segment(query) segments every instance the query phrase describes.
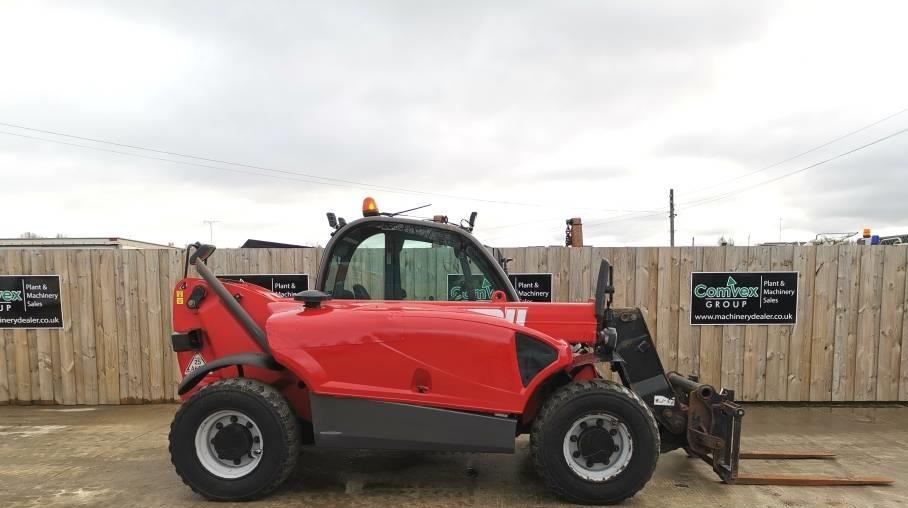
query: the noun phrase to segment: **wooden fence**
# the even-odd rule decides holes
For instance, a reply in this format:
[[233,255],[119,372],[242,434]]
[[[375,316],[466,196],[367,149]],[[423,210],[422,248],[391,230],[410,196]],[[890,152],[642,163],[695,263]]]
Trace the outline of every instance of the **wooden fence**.
[[[565,248],[561,247],[503,248],[513,272],[552,272],[555,301],[584,301],[591,298],[601,258],[610,259],[616,271],[615,305],[641,307],[667,370],[699,374],[704,382],[735,389],[740,399],[775,401],[908,401],[908,347],[902,349],[903,337],[908,341],[908,319],[904,319],[908,249],[899,247],[838,246],[796,247]],[[175,389],[182,376],[169,345],[171,292],[182,271],[181,252],[174,250],[0,250],[0,274],[60,274],[65,327],[61,330],[0,330],[0,403],[113,404],[176,400]],[[799,271],[798,321],[796,325],[744,326],[689,326],[691,271]],[[308,273],[313,284],[321,249],[225,249],[212,256],[211,265],[219,273]]]

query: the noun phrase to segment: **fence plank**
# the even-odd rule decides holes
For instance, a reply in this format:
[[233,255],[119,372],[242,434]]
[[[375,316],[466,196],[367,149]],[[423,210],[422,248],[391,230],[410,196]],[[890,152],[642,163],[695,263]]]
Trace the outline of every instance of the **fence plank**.
[[146,286],[148,309],[147,307],[149,330],[148,344],[150,380],[149,378],[150,399],[155,402],[163,400],[164,396],[163,365],[163,351],[162,336],[164,335],[162,323],[161,279],[159,255],[160,251],[152,249],[144,251],[146,270],[147,274],[146,281]]
[[[768,326],[753,326],[745,326],[744,341],[743,373],[742,380],[742,399],[750,401],[765,400],[766,376],[766,362],[768,335]],[[753,272],[762,272],[771,270],[771,256],[770,247],[762,246],[750,247],[750,257],[747,270]]]
[[[48,384],[50,385],[51,392],[49,397],[42,398],[42,356],[39,350],[39,336],[47,337],[48,329],[27,329],[27,339],[31,393],[31,402],[42,402],[47,403],[52,402],[52,376],[49,376]],[[44,275],[43,259],[41,260],[41,251],[29,249],[22,252],[23,274],[32,275]],[[46,342],[45,356],[49,362],[50,353],[49,342]]]
[[117,301],[116,276],[118,269],[118,254],[112,250],[106,250],[101,253],[100,265],[101,271],[100,277],[102,292],[100,300],[102,307],[101,313],[102,319],[102,335],[104,346],[104,365],[106,388],[106,404],[120,404],[119,339],[120,335],[118,327],[118,316],[120,312]]
[[875,400],[877,375],[875,371],[877,364],[881,314],[883,258],[881,249],[865,246],[861,256],[861,281],[858,316],[858,328],[856,342],[856,367],[854,399],[860,401]]
[[[38,390],[36,394],[33,385],[33,397],[42,403],[50,404],[54,402],[54,367],[52,339],[52,329],[36,329],[35,334],[35,353],[37,372],[37,378],[32,380],[37,382]],[[48,275],[47,260],[49,252],[40,250],[30,250],[25,254],[29,257],[30,273],[34,275]]]
[[77,403],[77,382],[75,374],[76,368],[76,355],[74,345],[74,324],[76,320],[72,303],[75,299],[73,273],[70,269],[70,258],[74,257],[75,251],[61,249],[53,252],[53,264],[55,273],[60,275],[62,312],[64,320],[62,329],[59,334],[59,348],[60,360],[58,369],[60,373],[62,392],[62,403],[66,405],[73,405]]
[[[162,350],[163,384],[163,398],[167,401],[177,400],[176,390],[181,379],[176,353],[172,350],[170,338],[173,331],[172,316],[173,292],[177,282],[182,277],[179,257],[175,251],[162,249],[158,251],[161,281],[160,285],[161,315],[162,332],[160,337]],[[275,272],[280,272],[275,265]]]
[[678,303],[679,307],[678,326],[678,353],[677,370],[683,374],[699,375],[699,337],[700,327],[690,326],[691,278],[691,273],[700,269],[702,261],[702,248],[681,248],[680,252],[679,265],[679,298]]
[[838,247],[825,245],[817,247],[814,290],[814,314],[811,339],[810,380],[809,401],[830,401],[832,396],[832,380],[836,308],[836,286],[838,278]]
[[[15,342],[13,336],[13,330],[0,329],[0,361],[0,402],[8,403],[13,402],[17,399],[17,387],[15,375]],[[0,274],[9,275],[15,275],[9,271],[8,267],[11,257],[16,254],[16,251],[10,250],[0,250]]]
[[570,293],[569,272],[570,266],[569,249],[557,247],[549,247],[547,254],[549,265],[553,273],[555,289],[554,290],[556,301],[566,302],[570,300]]
[[[50,349],[50,361],[52,402],[56,404],[63,404],[63,396],[60,343],[62,332],[60,329],[47,329]],[[56,275],[54,256],[54,251],[46,250],[41,251],[44,265],[44,273],[48,275]],[[61,283],[61,299],[62,299],[62,281]],[[60,300],[60,304],[62,309],[63,302]],[[64,314],[64,321],[68,316]]]
[[632,305],[633,301],[632,294],[629,295],[634,284],[634,270],[628,268],[633,266],[634,262],[628,260],[628,256],[629,250],[624,248],[612,248],[606,250],[605,254],[612,265],[614,278],[613,283],[615,290],[613,297],[613,304],[617,307],[626,307]]
[[[745,328],[742,324],[735,326],[722,326],[722,366],[721,387],[732,389],[740,393],[743,387],[744,339]],[[724,247],[726,251],[725,258],[725,271],[735,272],[740,271],[747,271],[750,253],[748,247]]]
[[[522,271],[533,273],[545,273],[539,270],[540,260],[540,248],[536,247],[527,247],[529,248],[517,249],[513,249],[512,251],[523,252],[523,267]],[[546,256],[542,255],[542,260],[544,260]],[[511,258],[515,256],[507,256]]]
[[147,328],[143,324],[147,319],[144,315],[140,293],[140,281],[145,279],[144,268],[144,260],[141,256],[141,251],[131,250],[122,252],[124,260],[124,293],[125,303],[124,310],[126,326],[126,336],[120,338],[126,342],[126,362],[128,373],[128,389],[126,397],[126,403],[138,403],[147,399],[147,378],[143,375],[144,355],[142,344],[142,335]]
[[908,269],[906,269],[906,286],[905,297],[902,304],[903,312],[902,339],[900,356],[899,381],[899,387],[898,400],[903,401],[908,400]]
[[660,327],[658,334],[653,336],[663,365],[667,371],[678,369],[678,260],[677,249],[672,247],[660,247],[657,254],[658,258],[658,265],[656,279],[656,321]]
[[854,385],[853,381],[854,369],[854,351],[857,322],[857,312],[860,281],[859,275],[860,265],[860,251],[851,246],[843,245],[838,248],[838,262],[836,288],[836,305],[833,346],[832,389],[832,401],[847,401],[853,397]]
[[507,257],[511,258],[510,266],[511,266],[515,269],[511,270],[515,273],[529,272],[530,271],[527,267],[527,260],[526,249],[508,249]]
[[881,306],[880,338],[878,350],[877,379],[876,400],[883,401],[898,400],[901,353],[903,341],[902,333],[906,277],[906,255],[908,249],[901,248],[883,250],[883,290]]
[[[30,363],[30,350],[28,342],[28,335],[26,329],[13,329],[11,335],[12,352],[7,346],[8,359],[7,363],[10,368],[10,372],[14,374],[14,378],[9,380],[11,385],[15,384],[16,388],[15,400],[20,404],[28,404],[32,401]],[[21,251],[12,251],[6,260],[7,272],[14,275],[20,275],[24,273]]]
[[138,317],[139,346],[140,350],[137,360],[141,370],[140,378],[142,387],[141,401],[152,401],[150,357],[150,330],[152,318],[149,311],[148,296],[150,292],[148,288],[150,278],[146,251],[136,251],[136,259],[138,280],[137,281],[137,298],[136,313]]
[[635,304],[639,307],[653,339],[658,341],[659,334],[657,316],[658,294],[658,248],[647,247],[638,249],[636,255],[635,278]]
[[128,343],[129,330],[126,317],[127,311],[128,285],[126,279],[129,275],[125,254],[116,251],[114,266],[114,298],[117,311],[116,315],[117,341],[117,361],[118,379],[119,403],[127,402],[129,398]]
[[581,267],[580,282],[581,286],[580,291],[580,302],[588,302],[593,295],[593,288],[594,284],[592,274],[593,269],[592,264],[592,247],[586,246],[581,248]]
[[[671,311],[668,325],[669,343],[669,365],[672,370],[676,370],[678,365],[679,332],[680,306],[681,289],[680,284],[680,248],[673,246],[671,258],[671,294],[670,298],[671,306]],[[665,326],[663,323],[663,333],[665,333]]]
[[657,249],[656,295],[655,314],[655,321],[660,324],[661,328],[657,334],[655,330],[651,330],[661,362],[666,370],[674,370],[676,366],[677,346],[677,337],[671,334],[672,309],[675,303],[672,299],[672,247],[662,247]]
[[[767,335],[765,388],[765,400],[776,401],[782,401],[787,400],[788,360],[791,332],[794,326],[786,325],[768,326]],[[773,271],[793,271],[794,246],[773,246],[770,250],[771,264],[769,268]]]
[[583,301],[585,297],[582,293],[582,268],[583,264],[582,260],[583,248],[580,247],[567,248],[568,268],[568,275],[567,280],[569,285],[568,294],[568,301],[575,302]]
[[174,374],[172,366],[172,353],[170,345],[170,336],[172,332],[172,293],[175,281],[173,277],[170,254],[168,250],[158,250],[160,281],[158,288],[160,293],[159,297],[161,308],[160,320],[162,332],[159,337],[162,357],[162,398],[166,401],[173,400],[172,394]]
[[793,327],[789,343],[788,383],[786,401],[805,401],[809,399],[810,364],[813,309],[814,280],[816,261],[816,246],[805,246],[796,250],[794,260],[794,268],[799,274],[799,291],[797,324]]
[[[74,292],[76,296],[73,307],[75,315],[74,337],[76,337],[79,348],[76,353],[79,358],[77,362],[77,401],[81,404],[98,404],[99,400],[98,387],[97,357],[94,326],[90,318],[93,314],[93,277],[91,265],[91,250],[78,249],[75,254],[74,264],[70,266],[70,270],[75,270],[76,291]],[[79,365],[81,365],[81,381],[80,376]]]
[[101,273],[100,258],[102,251],[98,249],[88,250],[92,273],[91,283],[92,287],[92,299],[91,303],[92,315],[91,321],[93,334],[92,339],[95,350],[95,366],[98,378],[97,390],[98,394],[98,403],[105,404],[107,400],[107,390],[105,364],[105,350],[104,331],[102,325],[102,315],[103,307],[101,301],[104,290],[101,280]]
[[[722,361],[723,353],[722,326],[710,325],[712,326],[699,326],[700,330],[700,379],[703,383],[720,386],[722,382]],[[703,257],[702,270],[706,272],[713,271],[725,271],[726,247],[703,247]]]

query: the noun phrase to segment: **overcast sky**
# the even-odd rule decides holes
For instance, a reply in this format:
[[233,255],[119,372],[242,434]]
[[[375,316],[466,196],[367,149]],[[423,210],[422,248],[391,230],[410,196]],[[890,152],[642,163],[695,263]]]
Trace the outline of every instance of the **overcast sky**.
[[[0,0],[0,123],[245,164],[234,166],[0,126],[0,237],[16,237],[27,231],[49,236],[118,236],[179,245],[210,236],[204,220],[215,220],[215,243],[235,247],[247,238],[324,245],[329,235],[325,211],[355,219],[363,197],[372,194],[385,212],[432,203],[422,214],[447,214],[453,221],[479,211],[476,235],[489,245],[553,245],[563,241],[564,218],[582,216],[588,245],[668,245],[668,188],[676,188],[678,244],[712,245],[720,235],[732,236],[738,245],[778,240],[781,217],[783,240],[807,240],[819,232],[855,231],[868,226],[880,233],[908,233],[908,132],[802,173],[757,186],[908,127],[908,111],[785,164],[757,171],[908,108],[907,2],[767,2],[439,1],[281,2],[171,1],[48,2]],[[55,143],[50,140],[171,160],[167,162]]]

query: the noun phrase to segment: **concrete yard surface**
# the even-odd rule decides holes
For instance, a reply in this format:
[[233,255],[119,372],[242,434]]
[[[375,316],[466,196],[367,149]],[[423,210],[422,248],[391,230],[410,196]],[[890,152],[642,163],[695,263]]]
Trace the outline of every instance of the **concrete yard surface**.
[[[176,405],[84,407],[0,406],[0,505],[6,508],[76,506],[226,507],[232,504],[206,502],[181,483],[170,463],[167,436]],[[817,450],[838,453],[836,461],[743,461],[742,471],[757,473],[813,473],[842,476],[857,475],[894,477],[896,485],[881,487],[816,487],[730,486],[721,484],[706,464],[677,451],[662,456],[653,479],[642,492],[622,505],[629,507],[908,507],[908,407],[787,407],[749,406],[744,421],[743,449],[756,450]],[[253,507],[310,506],[314,507],[495,506],[570,506],[551,496],[532,469],[526,436],[519,438],[516,455],[428,454],[304,449],[298,468],[285,485],[265,500],[235,505]],[[480,473],[474,478],[464,473],[471,463]]]

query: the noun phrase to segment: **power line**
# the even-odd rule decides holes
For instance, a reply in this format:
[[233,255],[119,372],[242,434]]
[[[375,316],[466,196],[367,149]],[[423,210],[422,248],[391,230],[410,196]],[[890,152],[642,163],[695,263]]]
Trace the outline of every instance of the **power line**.
[[[94,138],[80,136],[54,131],[34,128],[10,123],[0,122],[0,126],[10,127],[35,132],[74,139],[150,152],[215,163],[248,168],[321,180],[333,181],[357,185],[362,185],[362,183],[349,180],[313,175],[304,173],[266,167],[243,163],[234,162],[165,150],[158,149]],[[367,185],[370,187],[390,189],[394,190],[399,188],[391,188],[373,185]],[[55,142],[44,138],[30,138],[41,140]],[[84,145],[70,145],[74,146],[85,147]],[[115,152],[119,153],[129,153],[127,152]]]
[[[549,205],[522,202],[486,199],[461,196],[399,187],[378,185],[370,183],[316,175],[282,169],[205,157],[100,139],[29,127],[0,121],[0,126],[8,127],[84,141],[196,160],[211,163],[227,165],[303,178],[288,178],[294,180],[317,184],[380,190],[400,194],[419,194],[466,201],[481,202],[511,206],[543,208],[553,208]],[[74,143],[22,134],[0,131],[1,134],[41,141],[147,159],[219,170],[230,171],[257,176],[276,177],[259,173],[238,171],[222,167],[150,156]],[[603,209],[597,208],[571,207],[575,209],[608,212],[644,212],[649,210]]]
[[744,192],[793,176],[830,162],[867,148],[902,134],[908,132],[908,128],[904,128],[860,146],[834,156],[801,168],[769,179],[758,183],[719,195],[693,202],[684,206],[682,209],[687,209],[717,201]]
[[851,136],[859,133],[895,117],[908,112],[908,108],[904,108],[866,125],[842,135],[810,149],[769,165],[730,179],[707,186],[698,188],[694,193],[701,193],[702,191],[722,186],[729,183],[769,170],[791,161],[819,150]]
[[116,150],[90,146],[43,138],[16,133],[0,131],[0,134],[70,146],[92,150],[116,154],[138,158],[166,162],[181,165],[225,171],[268,178],[278,179],[334,186],[349,187],[349,185],[319,181],[302,178],[294,178],[287,176],[280,176],[257,173],[230,168],[226,168],[210,165],[169,159],[158,157],[137,154]]
[[[812,164],[769,179],[758,183],[720,194],[685,204],[678,210],[685,210],[721,200],[762,186],[767,185],[809,170],[836,160],[867,148],[902,134],[908,132],[908,128],[904,128],[860,146]],[[655,213],[641,215],[629,214],[609,219],[598,221],[589,222],[586,224],[596,226],[608,223],[617,222],[625,220],[640,220],[652,217],[660,216],[665,212],[659,212]]]

